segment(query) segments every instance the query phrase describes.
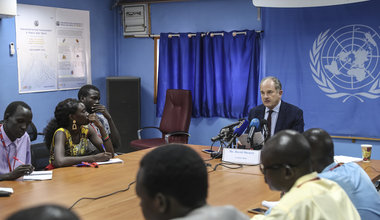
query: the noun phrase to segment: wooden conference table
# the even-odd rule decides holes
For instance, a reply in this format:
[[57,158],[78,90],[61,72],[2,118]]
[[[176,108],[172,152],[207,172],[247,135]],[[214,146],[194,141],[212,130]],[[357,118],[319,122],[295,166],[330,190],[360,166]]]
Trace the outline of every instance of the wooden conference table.
[[365,170],[365,171],[371,179],[373,183],[374,183],[379,180],[380,180],[380,160],[372,160],[369,162],[364,162],[362,161],[357,163]]
[[[118,164],[103,165],[98,168],[82,167],[73,167],[61,168],[53,170],[53,179],[46,181],[6,181],[0,182],[0,187],[13,187],[14,193],[9,197],[0,197],[0,219],[4,219],[10,214],[20,209],[43,204],[58,204],[69,208],[74,202],[83,197],[97,197],[120,190],[127,188],[128,184],[134,181],[138,170],[140,160],[150,149],[117,156],[125,162]],[[219,165],[216,170],[209,173],[209,188],[208,203],[212,205],[223,205],[230,204],[245,213],[252,216],[246,212],[250,208],[260,207],[263,200],[274,201],[279,200],[279,192],[270,191],[263,178],[258,166],[244,166],[238,169],[230,169]],[[128,191],[119,193],[108,197],[97,200],[81,200],[73,209],[83,220],[98,219],[130,219],[137,220],[144,219],[139,204],[140,201],[135,192],[135,185],[134,183]],[[209,155],[201,152],[201,149],[210,148],[206,146],[188,145],[194,149],[205,159],[210,159]],[[372,180],[380,178],[380,174],[371,168],[365,170],[369,173]],[[368,167],[372,166],[379,171],[380,165],[380,161],[372,161],[368,163],[361,163]],[[212,165],[208,168],[210,172],[214,166],[222,161],[219,159],[214,159],[206,162]]]

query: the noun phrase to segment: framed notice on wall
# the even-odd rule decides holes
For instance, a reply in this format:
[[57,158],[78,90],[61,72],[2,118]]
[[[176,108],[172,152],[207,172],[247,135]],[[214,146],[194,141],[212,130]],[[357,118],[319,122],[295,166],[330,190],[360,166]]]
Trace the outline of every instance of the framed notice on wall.
[[89,15],[89,11],[67,9],[18,4],[18,13],[16,17],[16,39],[18,67],[19,93],[25,93],[49,91],[59,90],[76,89],[87,83],[91,83],[91,61]]

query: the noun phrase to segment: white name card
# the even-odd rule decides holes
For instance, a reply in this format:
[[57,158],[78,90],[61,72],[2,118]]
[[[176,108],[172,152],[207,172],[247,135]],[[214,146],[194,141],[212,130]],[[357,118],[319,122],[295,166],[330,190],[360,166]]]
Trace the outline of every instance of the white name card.
[[260,160],[261,150],[249,150],[243,149],[227,148],[223,148],[223,152],[222,161],[227,162],[238,164],[255,165],[260,164]]

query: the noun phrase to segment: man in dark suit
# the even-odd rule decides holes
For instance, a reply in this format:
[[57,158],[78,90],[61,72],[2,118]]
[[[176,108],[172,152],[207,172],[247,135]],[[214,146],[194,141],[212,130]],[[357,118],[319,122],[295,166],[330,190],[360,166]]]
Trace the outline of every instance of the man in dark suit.
[[268,130],[270,130],[270,136],[282,130],[288,129],[295,130],[301,133],[304,131],[303,111],[299,108],[291,104],[285,102],[281,100],[283,92],[281,83],[277,77],[270,76],[263,79],[260,84],[260,89],[261,97],[263,104],[255,107],[250,110],[248,118],[250,122],[253,118],[262,119],[266,119],[268,123]]

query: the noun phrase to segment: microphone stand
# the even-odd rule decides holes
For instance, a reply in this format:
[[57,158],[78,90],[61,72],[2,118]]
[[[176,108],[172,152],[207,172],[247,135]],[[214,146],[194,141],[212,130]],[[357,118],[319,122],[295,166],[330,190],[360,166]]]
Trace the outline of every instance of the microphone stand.
[[232,148],[234,142],[236,146],[236,136],[234,135],[230,141],[228,143],[226,147],[228,148]]
[[218,151],[217,152],[213,152],[209,155],[214,159],[217,159],[222,157],[222,155],[223,151],[220,149],[227,147],[223,145],[225,144],[224,143],[221,139],[220,144],[222,146],[220,146]]
[[269,138],[269,132],[271,131],[269,131],[267,126],[265,126],[264,129],[264,144]]

